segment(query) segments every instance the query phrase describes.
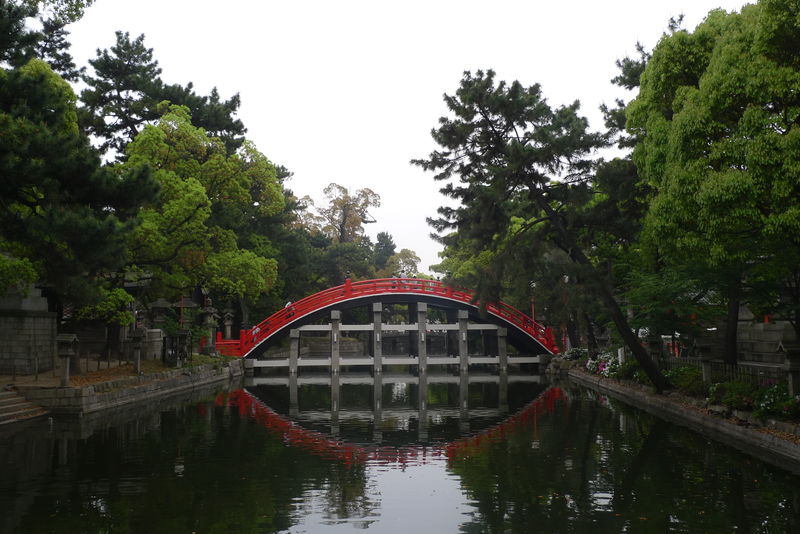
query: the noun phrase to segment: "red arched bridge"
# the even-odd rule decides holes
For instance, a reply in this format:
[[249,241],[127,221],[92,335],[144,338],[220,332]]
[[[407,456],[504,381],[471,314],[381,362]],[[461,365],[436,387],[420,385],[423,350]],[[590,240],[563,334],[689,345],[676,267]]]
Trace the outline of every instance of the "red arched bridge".
[[[286,306],[250,329],[240,331],[239,339],[225,340],[218,333],[215,348],[224,355],[254,358],[260,355],[272,342],[287,333],[302,330],[322,330],[331,332],[331,339],[337,340],[339,310],[372,303],[374,319],[370,325],[341,325],[341,329],[372,331],[379,348],[381,332],[414,330],[424,353],[426,332],[463,329],[461,337],[466,344],[466,329],[500,329],[513,340],[520,341],[533,353],[554,353],[559,351],[551,329],[537,323],[529,316],[502,302],[484,305],[485,313],[481,313],[481,305],[475,302],[475,295],[468,290],[450,287],[439,281],[413,278],[389,278],[359,281],[346,280],[344,284],[316,293]],[[382,324],[381,314],[384,303],[413,303],[420,314],[408,325]],[[427,304],[458,311],[458,323],[438,324],[427,322]],[[327,312],[331,313],[331,325],[317,326],[311,324]],[[467,324],[471,320],[478,323],[494,323],[485,327],[478,324]]]

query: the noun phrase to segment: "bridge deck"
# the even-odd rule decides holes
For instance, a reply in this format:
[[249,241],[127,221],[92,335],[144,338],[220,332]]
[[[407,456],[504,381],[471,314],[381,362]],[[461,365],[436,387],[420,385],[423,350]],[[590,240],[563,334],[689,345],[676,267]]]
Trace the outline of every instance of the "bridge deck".
[[[247,361],[246,366],[256,368],[288,368],[292,366],[291,357],[279,358],[253,359]],[[405,365],[416,366],[420,365],[420,359],[414,356],[408,355],[404,356],[382,356],[381,361],[381,366],[396,365]],[[301,357],[296,360],[296,367],[331,367],[334,363],[331,357],[316,358],[312,357]],[[371,356],[363,357],[341,357],[338,361],[338,366],[366,366],[371,367],[375,366],[375,359]],[[426,360],[426,366],[449,365],[460,366],[460,358],[456,356],[428,356]],[[501,358],[497,356],[469,356],[467,360],[468,365],[484,364],[501,365]],[[528,364],[538,364],[542,361],[540,356],[507,356],[507,363],[511,365]]]

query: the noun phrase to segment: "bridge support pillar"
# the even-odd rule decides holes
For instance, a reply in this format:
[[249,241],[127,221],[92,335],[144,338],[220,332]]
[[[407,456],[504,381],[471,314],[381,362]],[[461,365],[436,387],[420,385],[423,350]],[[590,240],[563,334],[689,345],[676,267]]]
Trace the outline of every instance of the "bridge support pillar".
[[497,333],[497,345],[500,373],[507,373],[508,364],[507,341],[507,328],[498,328]]
[[340,368],[340,335],[341,313],[339,310],[331,310],[331,371],[334,375],[338,375]]
[[427,346],[426,342],[427,328],[427,304],[421,302],[417,304],[417,348],[419,373],[421,374],[426,373],[427,367]]
[[382,442],[382,374],[376,374],[374,379],[373,388],[373,441],[378,444]]
[[467,340],[468,328],[468,310],[458,310],[458,324],[459,328],[458,333],[459,360],[461,373],[466,373],[468,370],[468,344]]
[[340,428],[339,422],[340,408],[340,379],[337,368],[337,372],[332,375],[331,380],[331,433],[334,437],[338,437]]
[[249,358],[245,358],[243,364],[244,362],[244,371],[246,376],[250,376],[250,377],[254,376],[255,362],[253,359]]
[[299,348],[300,331],[296,329],[292,329],[290,332],[289,361],[289,369],[290,375],[296,375],[298,370]]
[[465,372],[460,373],[459,392],[459,430],[463,433],[468,433],[469,429],[468,389],[468,374]]
[[429,437],[428,430],[428,411],[427,402],[428,388],[427,375],[421,372],[420,371],[418,386],[419,384],[418,395],[418,440],[423,443],[427,442]]
[[290,374],[289,379],[289,416],[295,417],[299,415],[298,381],[298,378],[296,372]]
[[508,364],[507,341],[507,328],[498,328],[497,333],[497,345],[499,365],[499,396],[498,407],[502,413],[508,411]]
[[382,303],[378,302],[372,304],[373,324],[373,361],[374,373],[379,374],[382,372],[382,343],[381,339],[382,331]]

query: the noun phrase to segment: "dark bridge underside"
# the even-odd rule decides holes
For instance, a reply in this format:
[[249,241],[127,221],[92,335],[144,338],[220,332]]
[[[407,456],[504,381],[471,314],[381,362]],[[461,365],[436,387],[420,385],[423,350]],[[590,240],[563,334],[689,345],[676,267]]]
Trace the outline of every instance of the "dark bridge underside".
[[[434,280],[399,278],[353,281],[347,279],[345,284],[324,290],[304,298],[278,311],[251,329],[240,331],[239,339],[224,340],[218,335],[216,342],[217,349],[224,354],[235,356],[256,357],[262,353],[278,339],[293,329],[315,322],[326,316],[330,317],[331,310],[346,310],[378,302],[390,304],[399,303],[424,303],[448,310],[467,310],[470,318],[476,323],[488,324],[492,323],[507,329],[508,340],[519,350],[532,354],[555,353],[559,350],[551,330],[536,322],[530,317],[510,306],[501,302],[476,306],[474,295],[469,291],[448,286],[442,282]],[[431,330],[436,330],[435,323],[428,323]]]
[[[531,354],[549,354],[550,352],[543,344],[512,323],[487,312],[482,313],[478,306],[463,303],[440,297],[411,294],[390,294],[359,297],[346,301],[334,303],[302,316],[278,329],[262,342],[253,348],[251,352],[247,354],[247,358],[258,358],[271,347],[281,342],[288,334],[291,329],[310,324],[318,324],[321,320],[330,319],[330,310],[337,310],[344,311],[367,307],[374,303],[389,304],[403,304],[414,305],[421,302],[437,308],[454,312],[465,308],[469,313],[469,320],[474,323],[493,324],[507,329],[509,343],[522,353]],[[436,323],[429,323],[428,330],[435,330]]]

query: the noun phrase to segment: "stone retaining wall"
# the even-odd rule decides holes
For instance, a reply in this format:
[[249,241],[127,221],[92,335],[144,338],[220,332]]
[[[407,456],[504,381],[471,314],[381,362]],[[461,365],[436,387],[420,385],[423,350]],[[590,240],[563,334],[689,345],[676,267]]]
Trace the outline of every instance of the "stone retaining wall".
[[[752,421],[722,417],[710,414],[707,409],[692,404],[686,399],[679,400],[675,395],[659,395],[609,379],[588,374],[572,368],[569,372],[570,379],[577,383],[596,390],[676,424],[682,425],[710,438],[722,442],[784,469],[800,474],[800,444],[793,440],[800,436],[799,426],[777,421],[767,421],[763,427],[755,426]],[[777,432],[786,434],[782,438]]]
[[243,360],[233,360],[222,366],[208,365],[171,370],[158,373],[116,380],[83,387],[66,387],[44,388],[33,386],[17,386],[18,391],[28,400],[45,407],[55,414],[85,414],[186,391],[208,384],[230,380],[243,376]]

